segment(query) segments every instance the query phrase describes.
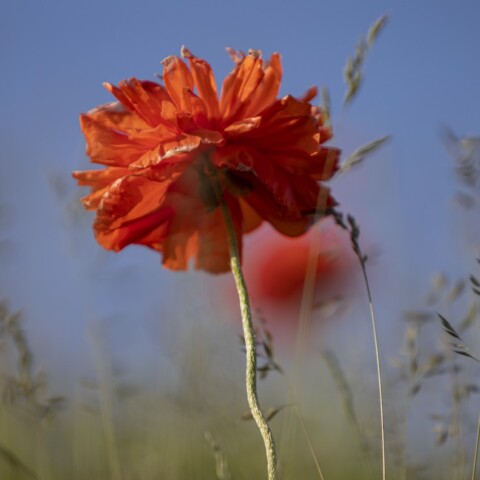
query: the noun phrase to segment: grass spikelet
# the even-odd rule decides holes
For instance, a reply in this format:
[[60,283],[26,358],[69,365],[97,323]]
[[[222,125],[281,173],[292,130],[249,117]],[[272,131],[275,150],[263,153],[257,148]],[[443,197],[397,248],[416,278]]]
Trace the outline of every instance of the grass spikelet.
[[344,68],[344,79],[347,85],[347,89],[344,98],[344,104],[347,105],[352,101],[358,92],[363,80],[363,66],[368,52],[376,41],[380,33],[383,29],[387,22],[388,16],[384,15],[373,24],[369,30],[367,37],[361,37],[358,43],[353,56],[349,57]]
[[387,143],[390,139],[390,136],[384,136],[360,147],[350,154],[345,160],[340,168],[339,173],[344,173],[364,161],[366,157],[377,151],[380,147]]
[[330,125],[331,117],[331,101],[330,94],[328,88],[324,87],[322,89],[322,109],[324,121],[326,125]]
[[370,47],[371,46],[376,42],[376,41],[379,35],[384,28],[387,23],[389,18],[388,15],[384,15],[378,19],[370,28],[367,35],[367,41]]

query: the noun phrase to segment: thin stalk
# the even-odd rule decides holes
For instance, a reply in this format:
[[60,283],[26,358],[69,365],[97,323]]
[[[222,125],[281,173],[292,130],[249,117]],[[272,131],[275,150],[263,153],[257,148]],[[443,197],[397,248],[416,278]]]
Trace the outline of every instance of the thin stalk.
[[297,417],[302,428],[304,434],[307,440],[307,443],[312,456],[320,479],[325,480],[319,463],[310,437],[307,430],[305,423],[298,407],[295,403],[294,407],[296,412]]
[[474,459],[471,480],[475,480],[476,470],[478,458],[478,454],[480,439],[480,415],[479,415],[477,427],[477,432],[475,446]]
[[384,407],[382,385],[380,361],[377,332],[372,297],[368,278],[365,265],[368,258],[362,252],[359,241],[360,230],[353,216],[349,215],[347,217],[349,227],[344,223],[342,215],[337,212],[332,210],[331,212],[338,225],[350,232],[351,244],[360,264],[367,293],[369,305],[374,344],[375,355],[376,359],[377,375],[379,399],[380,418],[381,438],[382,464],[382,480],[386,480],[386,461],[385,438]]
[[463,464],[462,460],[463,456],[462,435],[462,429],[460,415],[461,413],[460,408],[461,399],[459,393],[460,386],[459,383],[456,358],[455,357],[451,373],[452,387],[452,395],[453,399],[451,423],[451,431],[455,438],[456,442],[455,449],[453,453],[454,461],[452,466],[453,470],[452,475],[453,480],[457,480],[463,477],[461,469]]
[[385,440],[384,410],[381,374],[379,350],[377,336],[375,317],[374,314],[372,298],[364,261],[362,256],[360,262],[366,287],[369,304],[372,328],[376,361],[378,386],[379,398],[381,433],[382,466],[382,480],[386,480],[386,463]]
[[[314,287],[316,278],[316,259],[318,256],[318,242],[312,242],[309,252],[309,258],[307,263],[298,324],[291,373],[289,377],[288,392],[288,404],[299,404],[298,390],[299,390],[298,384],[303,379],[301,376],[305,359],[307,352],[307,342],[310,325],[314,291]],[[281,452],[287,452],[291,451],[295,444],[296,430],[297,425],[295,421],[293,409],[285,417],[281,441],[279,448]]]
[[246,355],[246,382],[247,398],[251,413],[261,433],[265,447],[267,460],[268,476],[268,480],[275,480],[277,475],[276,454],[276,450],[273,436],[265,416],[260,407],[257,393],[256,378],[257,367],[256,366],[256,345],[249,299],[246,284],[243,275],[235,230],[229,210],[222,197],[220,200],[220,204],[226,225],[230,257],[231,268],[235,281],[240,303],[242,321],[243,333],[245,341]]

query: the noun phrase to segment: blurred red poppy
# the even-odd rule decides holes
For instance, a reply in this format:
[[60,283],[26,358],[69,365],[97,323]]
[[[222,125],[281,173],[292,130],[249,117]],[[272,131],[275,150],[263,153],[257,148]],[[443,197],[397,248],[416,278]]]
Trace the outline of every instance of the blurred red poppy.
[[322,220],[317,228],[298,238],[290,238],[277,234],[269,228],[258,234],[247,243],[244,266],[244,270],[251,300],[253,304],[267,321],[268,326],[277,332],[279,327],[291,328],[297,324],[301,310],[302,298],[308,263],[313,261],[314,269],[314,295],[312,308],[323,318],[336,311],[348,297],[352,295],[353,277],[357,262],[351,247],[348,234],[336,226],[333,221]]
[[[313,87],[300,99],[289,96],[277,99],[282,74],[280,56],[275,53],[265,63],[258,51],[250,51],[248,55],[231,51],[236,66],[225,79],[219,97],[210,65],[183,47],[182,55],[186,61],[174,56],[163,60],[163,85],[134,78],[120,82],[118,87],[108,84],[104,86],[117,98],[116,102],[101,106],[80,117],[81,127],[87,141],[87,153],[92,162],[104,165],[105,169],[74,172],[79,185],[90,186],[93,191],[82,200],[85,208],[97,211],[94,228],[97,240],[104,248],[118,251],[131,244],[147,246],[161,253],[165,267],[176,270],[186,269],[193,258],[195,268],[217,273],[229,270],[229,256],[225,223],[218,205],[221,198],[230,210],[241,252],[243,234],[254,230],[265,220],[285,235],[296,236],[306,233],[318,212],[334,204],[327,188],[320,182],[330,179],[337,168],[339,150],[322,145],[332,134],[324,124],[321,110],[310,103],[317,93]],[[217,188],[211,186],[214,176]]]

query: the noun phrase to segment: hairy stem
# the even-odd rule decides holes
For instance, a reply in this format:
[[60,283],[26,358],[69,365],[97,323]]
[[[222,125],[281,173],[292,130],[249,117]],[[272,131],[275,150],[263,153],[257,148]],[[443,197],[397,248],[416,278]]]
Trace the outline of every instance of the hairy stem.
[[220,203],[226,224],[230,256],[231,269],[234,277],[239,298],[241,310],[243,333],[245,341],[246,355],[246,382],[247,398],[251,413],[259,429],[262,436],[266,451],[268,472],[268,480],[275,480],[277,475],[276,454],[276,450],[273,436],[265,416],[260,407],[257,393],[256,378],[256,345],[249,299],[245,281],[242,272],[240,258],[235,231],[230,213],[223,199]]

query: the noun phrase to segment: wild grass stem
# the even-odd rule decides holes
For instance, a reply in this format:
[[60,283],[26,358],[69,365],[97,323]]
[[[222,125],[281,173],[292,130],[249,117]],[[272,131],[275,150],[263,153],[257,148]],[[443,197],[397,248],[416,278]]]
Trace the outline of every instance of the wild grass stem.
[[382,384],[380,360],[376,324],[371,293],[364,260],[360,260],[362,270],[368,298],[372,328],[377,370],[377,378],[379,398],[381,433],[382,466],[382,480],[386,480],[386,462],[385,439],[385,431],[384,412],[383,397]]
[[381,371],[380,358],[377,334],[376,324],[370,285],[366,269],[367,256],[362,253],[359,242],[360,231],[355,219],[352,215],[347,216],[348,227],[344,222],[342,214],[333,210],[329,212],[334,216],[334,218],[337,224],[349,232],[352,247],[359,261],[361,268],[366,289],[369,306],[374,345],[377,373],[377,379],[379,399],[381,443],[382,480],[386,480],[386,459],[385,436],[384,406]]
[[317,472],[321,480],[325,480],[322,470],[319,463],[309,434],[308,433],[303,417],[298,407],[295,403],[294,407],[297,417],[307,441],[308,446],[312,457],[314,461]]
[[480,416],[479,414],[477,425],[477,429],[475,447],[474,458],[472,471],[472,475],[471,480],[475,480],[476,471],[478,459],[478,452],[480,440]]

